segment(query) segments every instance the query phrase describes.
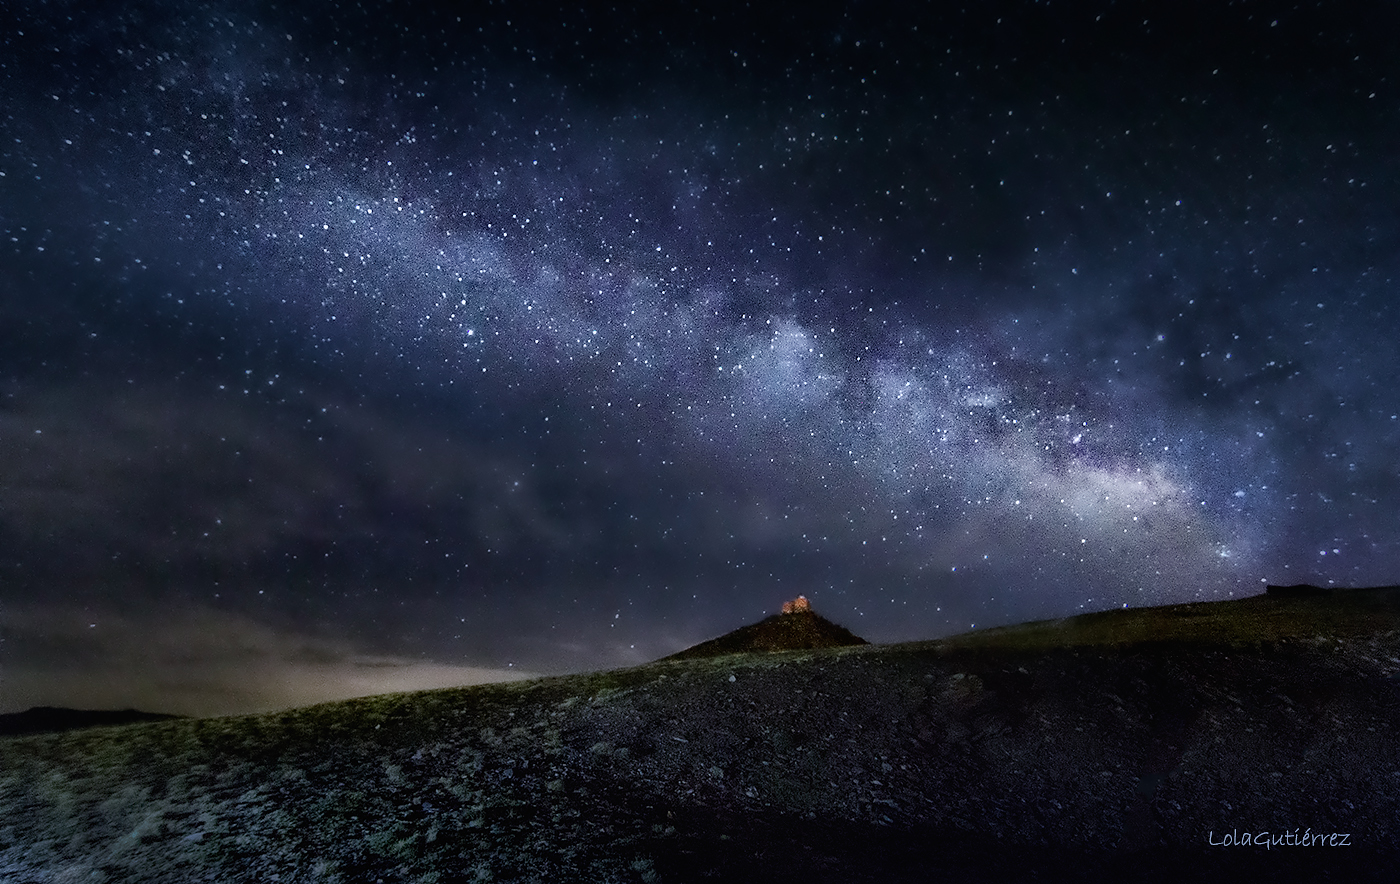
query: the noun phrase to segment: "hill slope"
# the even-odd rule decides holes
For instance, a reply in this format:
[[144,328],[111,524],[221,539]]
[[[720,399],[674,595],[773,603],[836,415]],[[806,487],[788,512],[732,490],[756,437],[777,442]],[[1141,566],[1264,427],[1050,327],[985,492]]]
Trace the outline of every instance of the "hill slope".
[[[0,880],[145,881],[697,881],[1160,880],[1394,880],[1400,848],[1400,606],[1394,591],[1358,591],[1313,598],[1272,597],[1101,614],[919,643],[679,660],[605,673],[370,698],[259,716],[168,722],[0,740]],[[1271,848],[1222,845],[1265,832]]]
[[737,629],[717,638],[706,641],[661,659],[665,661],[703,658],[730,654],[814,649],[866,645],[868,641],[855,635],[848,630],[822,617],[805,606],[798,610],[773,615],[757,623]]

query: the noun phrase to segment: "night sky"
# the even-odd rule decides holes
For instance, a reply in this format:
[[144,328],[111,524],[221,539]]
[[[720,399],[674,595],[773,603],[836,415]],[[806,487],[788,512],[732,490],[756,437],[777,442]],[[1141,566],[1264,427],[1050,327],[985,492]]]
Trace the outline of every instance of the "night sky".
[[1080,612],[1257,594],[1266,583],[1400,583],[1400,61],[1394,3],[1137,2],[823,3],[581,6],[292,2],[221,3],[12,3],[0,24],[0,713],[39,704],[213,713],[273,708],[365,693],[639,664],[759,619],[802,592],[820,613],[877,643]]

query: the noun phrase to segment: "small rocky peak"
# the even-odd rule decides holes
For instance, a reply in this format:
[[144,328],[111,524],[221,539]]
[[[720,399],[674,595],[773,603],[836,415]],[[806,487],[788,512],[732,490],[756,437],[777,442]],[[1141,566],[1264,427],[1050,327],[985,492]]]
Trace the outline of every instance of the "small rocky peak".
[[811,612],[811,607],[809,602],[804,595],[799,595],[794,599],[783,603],[781,610],[783,614],[792,614],[802,612]]

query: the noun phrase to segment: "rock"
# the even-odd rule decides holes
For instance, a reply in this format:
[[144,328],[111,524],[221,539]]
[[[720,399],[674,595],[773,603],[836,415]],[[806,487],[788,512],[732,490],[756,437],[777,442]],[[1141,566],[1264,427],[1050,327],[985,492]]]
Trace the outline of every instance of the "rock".
[[790,614],[802,612],[806,612],[811,610],[810,604],[804,595],[799,595],[796,599],[783,603],[781,611],[784,614]]

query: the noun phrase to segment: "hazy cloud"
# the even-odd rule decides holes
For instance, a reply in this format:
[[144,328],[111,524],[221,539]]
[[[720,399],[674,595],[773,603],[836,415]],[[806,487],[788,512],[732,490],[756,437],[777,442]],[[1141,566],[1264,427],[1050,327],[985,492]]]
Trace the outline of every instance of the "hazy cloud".
[[528,678],[530,673],[365,653],[347,640],[319,637],[275,628],[248,617],[194,606],[138,618],[110,611],[30,606],[0,610],[0,712],[20,711],[35,705],[58,705],[79,708],[128,708],[202,716],[259,712],[367,695]]

